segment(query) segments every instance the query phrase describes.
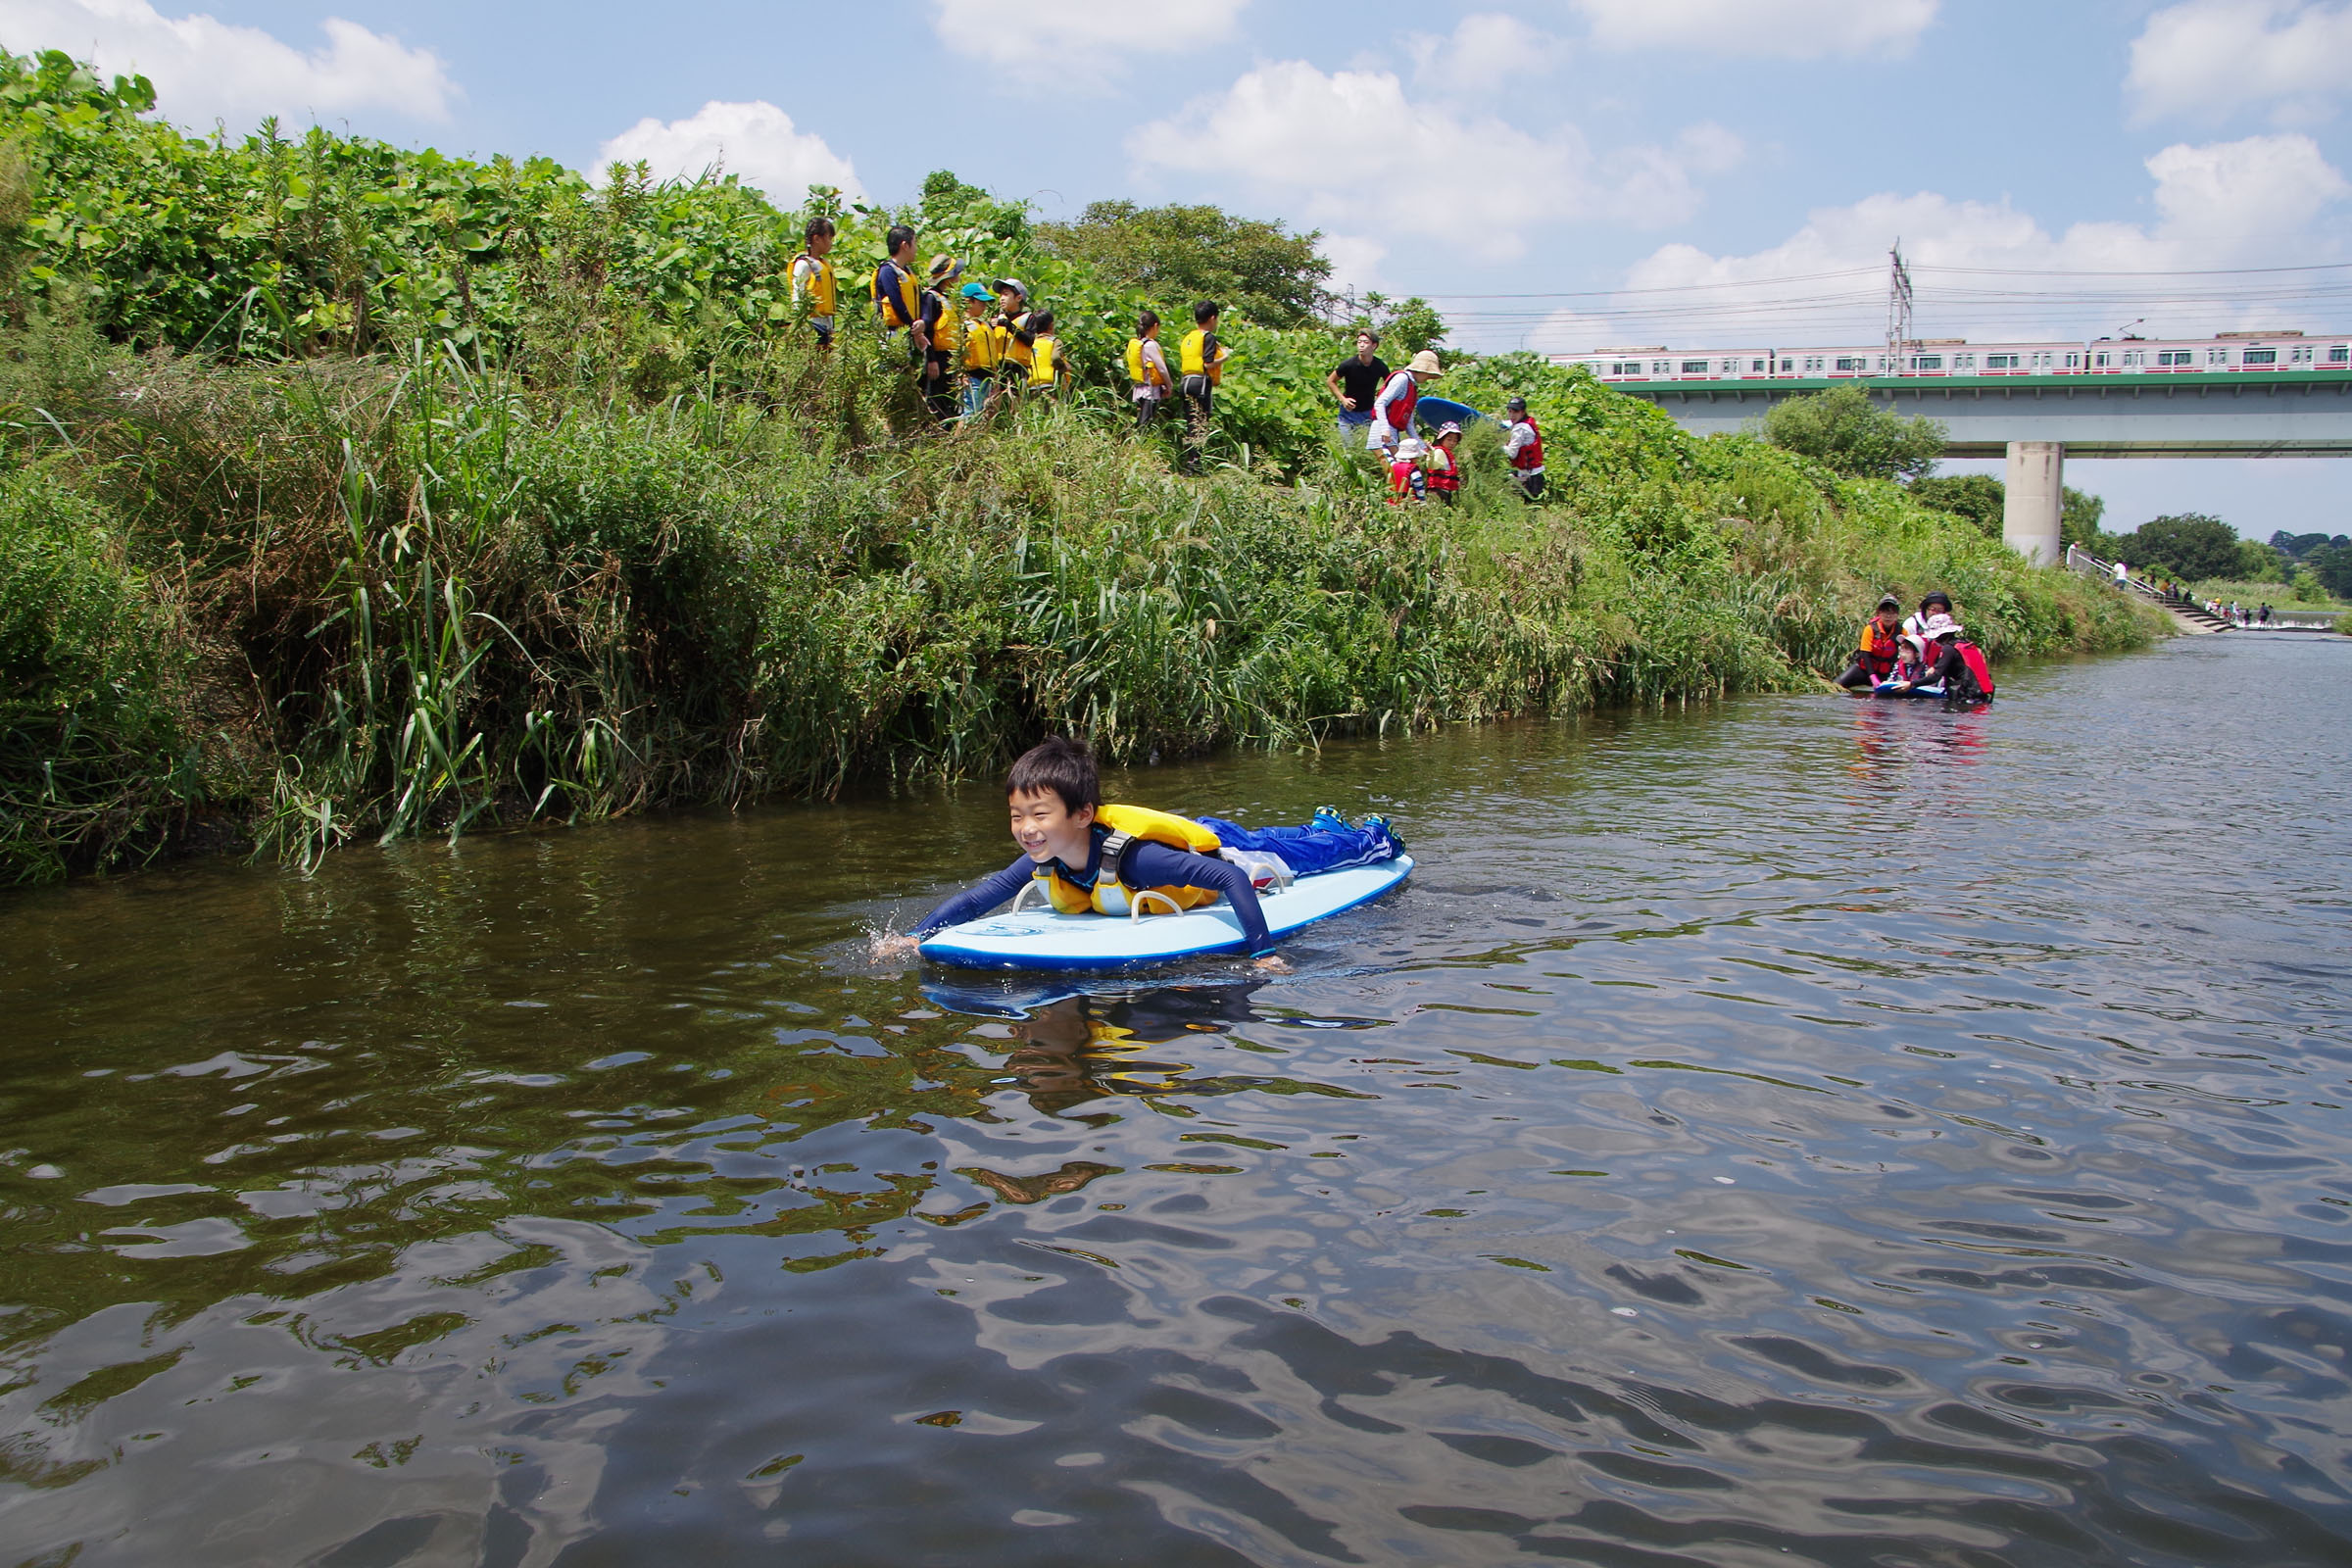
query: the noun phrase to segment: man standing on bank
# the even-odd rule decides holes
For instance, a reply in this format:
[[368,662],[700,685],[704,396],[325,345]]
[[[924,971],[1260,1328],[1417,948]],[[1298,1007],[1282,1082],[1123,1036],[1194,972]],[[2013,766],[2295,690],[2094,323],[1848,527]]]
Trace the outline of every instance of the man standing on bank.
[[1525,397],[1514,395],[1506,404],[1506,427],[1503,446],[1504,454],[1510,465],[1511,476],[1525,502],[1530,505],[1538,504],[1544,491],[1544,449],[1540,429],[1529,414]]
[[1327,378],[1328,387],[1340,406],[1339,432],[1344,444],[1351,439],[1360,440],[1368,433],[1373,404],[1391,369],[1376,354],[1380,336],[1368,327],[1355,333],[1355,353],[1333,369]]

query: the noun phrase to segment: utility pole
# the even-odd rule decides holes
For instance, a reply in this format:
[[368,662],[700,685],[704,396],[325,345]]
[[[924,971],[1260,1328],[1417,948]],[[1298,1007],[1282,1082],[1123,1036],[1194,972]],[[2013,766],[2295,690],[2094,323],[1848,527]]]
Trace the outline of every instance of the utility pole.
[[1899,236],[1890,252],[1890,264],[1887,331],[1888,375],[1900,374],[1907,346],[1916,338],[1913,318],[1913,284],[1901,253]]

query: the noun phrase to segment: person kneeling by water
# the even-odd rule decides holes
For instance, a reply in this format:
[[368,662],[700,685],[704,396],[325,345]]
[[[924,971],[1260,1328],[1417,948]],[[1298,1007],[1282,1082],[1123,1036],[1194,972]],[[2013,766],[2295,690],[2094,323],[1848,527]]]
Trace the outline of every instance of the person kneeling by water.
[[1086,746],[1054,737],[1017,759],[1005,782],[1011,830],[1022,855],[978,885],[939,903],[907,935],[885,943],[884,952],[898,956],[938,930],[985,915],[1033,882],[1042,882],[1055,910],[1127,916],[1135,900],[1151,894],[1144,913],[1200,907],[1224,897],[1235,909],[1249,952],[1261,968],[1282,969],[1248,867],[1222,856],[1222,850],[1245,854],[1255,866],[1272,861],[1286,877],[1391,859],[1400,849],[1383,819],[1371,817],[1359,828],[1325,810],[1307,827],[1251,831],[1212,817],[1197,821],[1151,808],[1102,803],[1096,763]]
[[1900,602],[1893,594],[1886,594],[1879,601],[1875,613],[1862,629],[1852,663],[1837,682],[1840,688],[1866,695],[1893,674],[1901,652],[1897,629],[1901,609]]
[[1977,645],[1962,639],[1962,625],[1947,615],[1932,616],[1921,629],[1930,642],[1932,662],[1924,680],[1913,684],[1941,685],[1946,708],[1988,704],[1994,697],[1994,686],[1985,658]]

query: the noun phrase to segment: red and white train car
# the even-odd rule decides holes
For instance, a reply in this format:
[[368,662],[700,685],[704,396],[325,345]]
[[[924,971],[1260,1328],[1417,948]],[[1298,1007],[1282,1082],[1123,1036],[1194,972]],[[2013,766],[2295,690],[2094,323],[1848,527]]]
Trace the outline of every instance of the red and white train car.
[[1602,381],[1631,382],[1998,376],[2281,372],[2352,369],[2352,334],[2311,338],[2300,332],[2235,333],[2190,340],[2136,339],[1972,344],[1960,339],[1913,340],[1892,357],[1885,343],[1849,346],[1675,352],[1661,346],[1597,349],[1580,354],[1554,354],[1552,364],[1584,366]]

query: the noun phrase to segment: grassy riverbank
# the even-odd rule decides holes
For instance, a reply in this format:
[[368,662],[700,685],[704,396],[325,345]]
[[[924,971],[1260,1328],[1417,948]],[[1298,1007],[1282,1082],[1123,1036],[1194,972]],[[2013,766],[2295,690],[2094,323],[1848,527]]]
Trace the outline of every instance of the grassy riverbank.
[[[1080,395],[951,436],[928,426],[902,368],[854,328],[829,359],[762,304],[789,220],[737,186],[592,191],[563,172],[431,168],[449,190],[497,193],[518,216],[487,238],[465,214],[366,236],[325,223],[317,257],[352,261],[342,291],[281,297],[266,311],[232,285],[268,261],[183,254],[209,280],[141,292],[140,271],[171,246],[63,243],[61,210],[93,211],[91,167],[153,227],[156,127],[120,96],[78,121],[54,100],[101,90],[18,76],[0,192],[11,282],[0,357],[0,882],[120,866],[179,844],[244,842],[301,859],[356,839],[832,790],[849,781],[982,772],[1048,730],[1078,730],[1118,760],[1518,713],[1806,687],[1840,666],[1851,632],[1879,591],[1947,586],[1992,656],[2136,646],[2151,632],[2113,595],[2038,570],[1893,485],[1842,480],[1749,439],[1691,441],[1655,410],[1523,355],[1476,363],[1444,389],[1485,407],[1521,390],[1546,427],[1554,504],[1529,512],[1509,492],[1492,430],[1474,434],[1462,507],[1396,510],[1359,458],[1332,449],[1306,385],[1337,353],[1328,334],[1237,329],[1233,430],[1207,478],[1175,477],[1164,445],[1133,439],[1101,347],[1131,301],[1061,267],[1057,287],[1086,304]],[[420,157],[314,135],[306,156],[342,182],[348,224],[414,198]],[[227,190],[282,154],[172,140],[170,166]],[[1054,277],[999,207],[961,230],[976,253]],[[323,174],[279,238],[283,249],[325,204]],[[458,281],[440,292],[419,280],[430,262]],[[363,201],[372,177],[400,199]]]

